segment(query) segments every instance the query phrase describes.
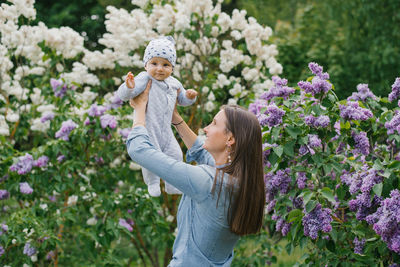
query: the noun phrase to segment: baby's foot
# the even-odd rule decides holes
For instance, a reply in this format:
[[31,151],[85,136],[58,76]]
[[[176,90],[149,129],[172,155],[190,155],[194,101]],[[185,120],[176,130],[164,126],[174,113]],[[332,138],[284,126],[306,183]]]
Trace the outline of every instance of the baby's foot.
[[171,194],[182,194],[182,192],[170,184],[166,183],[165,184],[165,189],[166,193]]
[[155,197],[157,197],[161,195],[160,185],[158,184],[152,184],[148,186],[148,191],[150,195],[150,196]]

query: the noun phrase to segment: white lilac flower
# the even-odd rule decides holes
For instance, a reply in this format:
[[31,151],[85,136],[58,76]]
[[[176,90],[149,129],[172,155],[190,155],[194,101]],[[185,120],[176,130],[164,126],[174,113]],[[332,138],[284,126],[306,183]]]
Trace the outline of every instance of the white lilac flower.
[[78,200],[78,196],[74,195],[70,196],[69,196],[67,201],[67,205],[70,206],[76,205],[76,204]]

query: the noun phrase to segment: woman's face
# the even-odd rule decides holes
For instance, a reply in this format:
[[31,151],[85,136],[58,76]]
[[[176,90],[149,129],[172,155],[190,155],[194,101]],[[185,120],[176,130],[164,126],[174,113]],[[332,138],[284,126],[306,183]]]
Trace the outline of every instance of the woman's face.
[[206,139],[203,146],[207,151],[214,155],[225,151],[227,146],[227,142],[231,139],[232,134],[226,130],[226,121],[227,119],[224,110],[220,110],[216,115],[213,120],[208,126],[203,129],[206,135]]
[[148,73],[157,80],[164,80],[169,77],[172,73],[173,69],[172,64],[166,59],[159,57],[152,57],[146,64],[145,68]]

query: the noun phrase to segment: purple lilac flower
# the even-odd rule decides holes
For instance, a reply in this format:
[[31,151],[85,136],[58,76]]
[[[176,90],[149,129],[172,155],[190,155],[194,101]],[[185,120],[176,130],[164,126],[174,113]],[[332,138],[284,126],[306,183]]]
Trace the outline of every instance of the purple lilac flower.
[[270,201],[267,206],[266,209],[266,213],[270,213],[274,208],[276,204],[277,201],[275,199],[271,201]]
[[299,149],[299,155],[301,156],[306,155],[309,151],[310,150],[306,147],[308,146],[302,145],[301,145]]
[[346,145],[344,142],[340,142],[336,150],[336,154],[342,154],[340,153],[344,152],[344,147],[345,149]]
[[89,118],[86,118],[84,122],[85,127],[86,126],[90,124],[91,124],[91,122]]
[[279,218],[276,223],[275,228],[275,229],[277,232],[281,231],[283,226],[285,222],[285,220],[279,216]]
[[0,227],[0,236],[4,233],[8,231],[9,228],[8,227],[6,224],[1,224]]
[[23,253],[28,256],[29,256],[29,257],[34,255],[37,252],[35,248],[31,246],[32,245],[28,242],[27,242],[24,247]]
[[302,209],[303,207],[303,198],[301,197],[296,197],[292,200],[293,206],[296,209]]
[[93,117],[97,116],[98,117],[103,115],[106,110],[106,107],[102,106],[98,106],[97,104],[92,104],[90,108],[88,110],[88,115]]
[[125,129],[121,129],[119,132],[122,137],[126,139],[128,136],[131,130],[131,128],[123,128]]
[[257,115],[259,114],[262,108],[266,108],[268,104],[267,101],[266,101],[262,99],[256,99],[254,103],[250,103],[249,106],[248,110],[254,114]]
[[358,103],[359,102],[350,101],[346,103],[348,104],[346,105],[339,105],[340,112],[340,116],[345,119],[348,120],[361,120],[363,121],[368,119],[372,117],[373,116],[372,112],[368,109],[360,107]]
[[111,109],[115,109],[118,108],[123,105],[123,101],[119,98],[117,94],[116,93],[111,97],[110,101],[111,103],[107,106],[107,110]]
[[55,256],[55,252],[53,251],[49,251],[46,256],[46,260],[50,260],[54,258]]
[[0,200],[8,199],[10,195],[8,191],[6,190],[0,190]]
[[355,237],[353,241],[354,247],[355,245],[354,249],[354,253],[357,254],[363,255],[361,254],[363,254],[363,250],[364,246],[366,240],[364,238],[360,240],[356,237]]
[[304,119],[305,123],[309,126],[313,126],[316,118],[312,115],[307,115],[309,116],[305,116]]
[[285,222],[283,226],[281,232],[283,237],[284,236],[285,236],[289,233],[292,223],[289,223]]
[[308,144],[311,148],[322,147],[322,143],[321,139],[319,139],[318,135],[314,134],[308,134]]
[[374,100],[376,100],[376,96],[372,93],[368,87],[368,84],[358,84],[357,87],[357,91],[359,92],[353,92],[351,96],[346,99],[349,101],[351,100],[356,101],[364,101],[369,98],[371,98]]
[[20,192],[24,194],[30,194],[34,191],[33,190],[27,182],[24,182],[19,184],[20,186]]
[[96,155],[95,159],[96,163],[101,164],[105,163],[104,162],[104,159],[101,157],[97,157]]
[[65,94],[67,90],[67,88],[66,84],[63,84],[62,80],[57,80],[53,78],[51,78],[50,83],[52,87],[54,93],[56,97],[58,97],[62,98]]
[[109,114],[105,114],[100,117],[101,126],[103,129],[107,127],[108,126],[112,129],[113,129],[117,126],[117,122],[114,116],[113,116]]
[[306,81],[302,81],[298,82],[298,86],[307,93],[311,93],[314,96],[321,93],[325,93],[329,91],[332,87],[332,84],[327,81],[326,80],[319,77],[320,76],[316,76],[312,79],[311,83]]
[[[383,178],[382,176],[378,175],[378,171],[373,168],[371,168],[367,165],[364,165],[359,171],[349,174],[342,174],[341,178],[348,186],[349,184],[349,192],[353,195],[359,191],[359,190],[363,193],[369,194],[371,191],[374,185],[378,184],[378,183],[382,182]],[[345,182],[344,178],[346,178]]]
[[282,117],[284,116],[285,112],[285,111],[279,108],[274,104],[270,104],[272,105],[268,105],[265,112],[261,114],[258,114],[257,117],[259,121],[261,126],[269,125],[267,126],[272,127],[273,127],[282,123]]
[[298,172],[297,175],[297,180],[296,178],[297,185],[299,189],[304,189],[306,187],[307,177],[305,172]]
[[396,99],[399,98],[400,94],[400,77],[397,77],[393,85],[392,86],[392,91],[389,95],[388,98],[390,102],[391,102]]
[[43,114],[40,120],[43,123],[47,121],[52,120],[54,119],[55,115],[53,112],[47,112]]
[[289,95],[295,92],[296,91],[292,88],[285,85],[287,85],[287,79],[282,79],[277,76],[273,76],[271,80],[275,83],[275,87],[271,88],[270,90],[262,94],[260,98],[267,100],[269,100],[275,97],[282,97],[285,99],[287,99]]
[[29,173],[31,170],[33,166],[34,161],[32,156],[30,154],[26,153],[25,156],[23,156],[19,157],[17,163],[16,163],[9,167],[11,171],[17,171],[20,175]]
[[396,253],[400,253],[400,191],[397,189],[391,191],[389,198],[384,199],[381,203],[381,205],[374,214],[369,215],[366,220],[369,224],[373,224],[373,228],[376,233],[381,236],[382,240],[387,243],[389,249],[396,252]]
[[357,211],[356,216],[357,220],[363,220],[367,218],[367,216],[371,214],[379,203],[381,202],[381,198],[375,195],[371,202],[371,196],[368,194],[370,193],[362,193],[358,195],[357,195],[356,199],[354,199],[350,200],[348,204],[351,211]]
[[77,127],[78,127],[78,125],[70,119],[68,120],[63,122],[61,127],[59,131],[56,132],[55,136],[56,138],[60,138],[66,141],[70,140],[69,139],[69,135],[71,131]]
[[286,194],[289,188],[289,187],[291,180],[290,173],[290,169],[288,168],[284,170],[279,170],[274,174],[270,173],[265,175],[264,178],[266,182],[266,187],[268,191],[270,190],[274,192],[275,191],[279,190],[282,194]]
[[310,62],[308,66],[310,70],[311,70],[313,74],[325,80],[329,79],[329,74],[327,72],[323,73],[323,67],[318,65],[318,64],[314,62]]
[[324,115],[317,117],[315,123],[314,122],[314,127],[326,128],[330,123],[330,120],[328,116]]
[[329,117],[325,115],[314,117],[313,115],[309,115],[304,118],[306,124],[309,126],[317,128],[319,127],[321,128],[325,128],[329,125],[330,121]]
[[125,219],[121,218],[119,220],[119,225],[125,228],[129,231],[132,232],[133,230],[133,229],[132,225],[128,223]]
[[47,166],[48,162],[49,162],[49,158],[46,156],[43,156],[39,157],[35,162],[34,160],[33,166],[38,167],[43,167]]
[[316,239],[318,236],[318,232],[321,230],[326,233],[331,231],[332,229],[331,223],[332,219],[331,214],[331,210],[327,208],[322,209],[321,203],[320,205],[319,202],[316,206],[310,213],[306,213],[302,220],[302,223],[304,227],[304,235],[308,236],[313,239]]
[[66,157],[63,155],[61,155],[57,157],[57,161],[60,163],[65,160]]
[[389,267],[400,267],[400,265],[396,263],[392,263],[394,264],[389,265]]
[[3,246],[0,245],[0,258],[5,252],[5,251],[3,247]]
[[361,132],[358,134],[354,132],[352,134],[355,144],[355,148],[364,155],[368,155],[370,152],[370,147],[368,138],[366,132]]
[[397,113],[392,119],[391,121],[385,123],[385,128],[387,129],[387,133],[388,135],[393,134],[397,131],[398,134],[400,134],[400,113]]
[[341,129],[340,125],[340,121],[336,121],[334,124],[334,128],[336,133],[338,134],[336,135],[340,135],[340,131]]

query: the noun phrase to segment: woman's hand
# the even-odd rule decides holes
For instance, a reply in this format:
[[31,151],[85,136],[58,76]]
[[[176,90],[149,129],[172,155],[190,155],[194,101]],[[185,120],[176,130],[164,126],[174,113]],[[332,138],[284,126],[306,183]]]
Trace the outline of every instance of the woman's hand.
[[149,92],[151,85],[151,79],[147,84],[146,88],[141,94],[134,98],[130,100],[130,104],[135,110],[133,127],[138,126],[140,125],[145,126],[145,122],[146,108],[148,102]]
[[131,107],[135,109],[136,110],[143,109],[145,110],[147,105],[148,99],[149,91],[151,87],[152,80],[150,78],[145,90],[139,95],[129,101]]

